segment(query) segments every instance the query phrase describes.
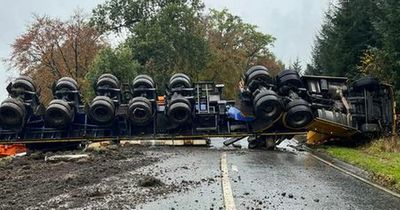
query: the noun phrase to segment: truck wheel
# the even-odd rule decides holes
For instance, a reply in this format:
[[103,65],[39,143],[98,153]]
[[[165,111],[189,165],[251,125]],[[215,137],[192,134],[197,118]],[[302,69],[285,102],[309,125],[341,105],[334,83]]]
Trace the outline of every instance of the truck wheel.
[[132,85],[134,89],[139,88],[154,88],[155,86],[153,79],[150,76],[146,75],[140,75],[136,77],[135,78],[132,83]]
[[291,101],[287,106],[287,110],[288,110],[285,116],[284,121],[286,125],[293,129],[302,129],[304,128],[312,122],[314,118],[313,114],[311,110],[308,102],[302,99],[296,99],[298,100]]
[[191,88],[192,86],[190,78],[187,75],[179,73],[178,74],[174,74],[170,79],[169,86],[170,89],[177,88]]
[[289,70],[284,70],[280,72],[277,76],[277,84],[279,89],[282,94],[286,95],[288,94],[288,90],[293,89],[297,89],[303,87],[303,84],[301,79],[297,71],[287,69]]
[[76,81],[73,78],[69,77],[64,77],[60,79],[59,79],[56,84],[55,89],[59,91],[62,90],[66,90],[73,91],[78,90],[78,85]]
[[191,81],[191,80],[189,76],[185,74],[181,73],[177,73],[175,74],[170,78],[169,82],[171,83],[171,81],[177,77],[182,77],[189,81],[190,83]]
[[258,86],[252,86],[251,83],[253,81],[258,81],[259,83],[268,84],[272,84],[272,79],[267,71],[262,69],[258,69],[260,70],[253,71],[248,77],[246,83],[246,85],[248,85],[250,90],[253,92],[254,90],[258,88]]
[[0,123],[9,127],[16,127],[21,126],[24,122],[26,111],[25,107],[21,100],[20,100],[13,98],[8,98],[2,102],[0,108]]
[[148,125],[151,121],[153,114],[151,103],[147,98],[141,97],[135,97],[129,102],[128,115],[131,122],[135,125],[139,126],[143,126]]
[[369,76],[365,77],[364,77],[358,80],[353,83],[353,89],[356,91],[361,91],[364,89],[368,90],[369,91],[379,91],[380,87],[379,82],[376,78]]
[[114,120],[115,112],[115,107],[114,103],[109,97],[103,96],[96,96],[90,105],[89,110],[89,117],[94,121],[97,123],[102,124],[106,124],[111,122]]
[[168,108],[167,115],[170,121],[175,124],[180,125],[190,122],[191,118],[191,110],[190,106],[186,103],[179,101],[174,101],[176,102],[171,102],[171,104]]
[[73,111],[71,107],[66,101],[56,99],[51,101],[45,113],[45,122],[46,126],[54,128],[64,128],[68,126],[72,121],[73,117]]
[[274,91],[268,90],[267,91],[263,91],[258,94],[253,101],[255,113],[257,118],[274,121],[275,120],[280,116],[283,110],[283,106],[278,96]]
[[[254,72],[257,71],[261,70],[259,71],[263,71],[266,72],[269,76],[269,71],[265,66],[257,65],[258,66],[254,66],[247,70],[245,74],[245,83],[247,84],[249,80],[249,76]],[[271,78],[270,78],[271,80],[273,79]]]
[[118,82],[119,84],[119,82],[118,78],[114,75],[109,73],[104,74],[100,75],[101,76],[97,79],[99,80],[103,78],[109,78],[113,80]]
[[97,88],[102,87],[106,87],[116,89],[120,88],[119,82],[117,78],[114,76],[109,74],[105,74],[105,75],[106,76],[102,75],[104,77],[99,77],[98,82],[97,80],[96,86]]
[[24,91],[36,92],[36,86],[34,82],[30,77],[25,76],[21,76],[17,78],[16,78],[14,82],[12,83],[12,87],[16,89],[20,88],[21,89],[26,90]]

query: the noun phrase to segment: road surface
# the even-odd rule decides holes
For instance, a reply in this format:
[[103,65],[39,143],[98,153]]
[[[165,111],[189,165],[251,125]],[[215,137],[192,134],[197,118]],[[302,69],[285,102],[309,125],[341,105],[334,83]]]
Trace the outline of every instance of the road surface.
[[[298,151],[272,151],[250,150],[230,147],[224,148],[219,141],[210,148],[200,147],[147,147],[124,150],[124,155],[109,162],[99,158],[93,163],[48,163],[42,162],[36,166],[34,160],[30,160],[28,169],[33,170],[39,167],[38,171],[24,171],[18,174],[25,166],[13,165],[11,169],[19,175],[11,176],[0,173],[0,183],[3,187],[1,208],[8,208],[16,207],[32,209],[64,208],[69,209],[195,209],[224,209],[224,205],[231,209],[400,209],[400,199],[382,191],[328,166],[312,157],[309,153]],[[25,176],[40,184],[26,187],[22,190],[13,192],[13,187],[28,186],[24,182]],[[45,169],[49,171],[50,177],[43,175],[33,177],[28,173],[39,173]],[[148,183],[140,184],[143,177],[149,177],[155,179]],[[68,174],[58,172],[64,168],[68,168]],[[82,180],[81,175],[94,179]],[[39,188],[47,183],[45,189]],[[19,199],[14,201],[12,195]],[[107,159],[112,156],[104,155]]]
[[147,209],[162,209],[166,207],[170,209],[222,209],[224,205],[225,193],[222,188],[221,157],[226,154],[226,160],[235,209],[400,209],[400,199],[386,193],[354,178],[344,174],[318,161],[306,152],[269,151],[209,149],[190,148],[189,150],[181,150],[177,147],[179,154],[157,165],[161,170],[188,166],[191,170],[163,174],[159,178],[167,182],[170,177],[179,183],[182,179],[196,181],[206,178],[218,178],[214,183],[201,186],[187,192],[168,195],[167,198],[161,199],[141,205],[140,208]]

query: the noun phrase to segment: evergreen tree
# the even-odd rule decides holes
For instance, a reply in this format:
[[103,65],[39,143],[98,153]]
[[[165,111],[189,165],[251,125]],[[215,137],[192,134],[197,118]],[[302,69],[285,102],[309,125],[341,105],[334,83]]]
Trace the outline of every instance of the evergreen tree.
[[290,65],[290,68],[296,71],[301,75],[303,74],[303,72],[302,68],[301,63],[298,57],[297,57],[295,61]]
[[337,5],[331,5],[331,10],[326,15],[326,20],[319,35],[317,37],[313,52],[313,67],[315,71],[319,71],[325,74],[336,76],[347,76],[351,78],[358,77],[357,66],[365,50],[367,50],[369,46],[380,46],[379,42],[378,35],[371,19],[376,11],[376,5],[374,1],[364,0],[340,0]]

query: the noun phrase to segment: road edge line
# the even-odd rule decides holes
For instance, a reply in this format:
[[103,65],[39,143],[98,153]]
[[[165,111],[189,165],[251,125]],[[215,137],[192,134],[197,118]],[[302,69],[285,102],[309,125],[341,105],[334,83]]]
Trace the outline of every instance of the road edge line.
[[341,167],[338,166],[314,154],[309,152],[309,153],[312,157],[325,164],[337,170],[361,181],[370,185],[394,196],[398,198],[400,198],[400,194],[374,183],[353,173],[346,170]]
[[229,175],[227,161],[227,156],[226,152],[223,152],[221,155],[220,164],[222,176],[221,179],[222,183],[222,187],[224,204],[226,210],[236,210],[236,208],[235,204],[232,190],[229,178]]

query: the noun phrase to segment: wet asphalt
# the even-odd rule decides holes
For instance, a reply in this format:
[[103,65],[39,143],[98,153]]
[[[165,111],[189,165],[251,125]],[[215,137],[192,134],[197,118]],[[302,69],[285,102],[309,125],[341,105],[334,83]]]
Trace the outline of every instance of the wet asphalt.
[[[224,193],[222,189],[221,174],[221,154],[226,153],[229,178],[236,209],[400,209],[400,199],[395,197],[328,166],[314,158],[306,152],[296,151],[274,151],[252,150],[229,147],[222,147],[221,140],[213,141],[213,148],[193,147],[186,148],[178,147],[171,149],[171,157],[159,163],[154,167],[149,168],[146,170],[160,171],[164,173],[156,173],[158,178],[167,184],[180,183],[184,182],[189,183],[193,186],[182,192],[175,192],[137,207],[141,209],[224,209]],[[242,142],[243,147],[247,146]]]

